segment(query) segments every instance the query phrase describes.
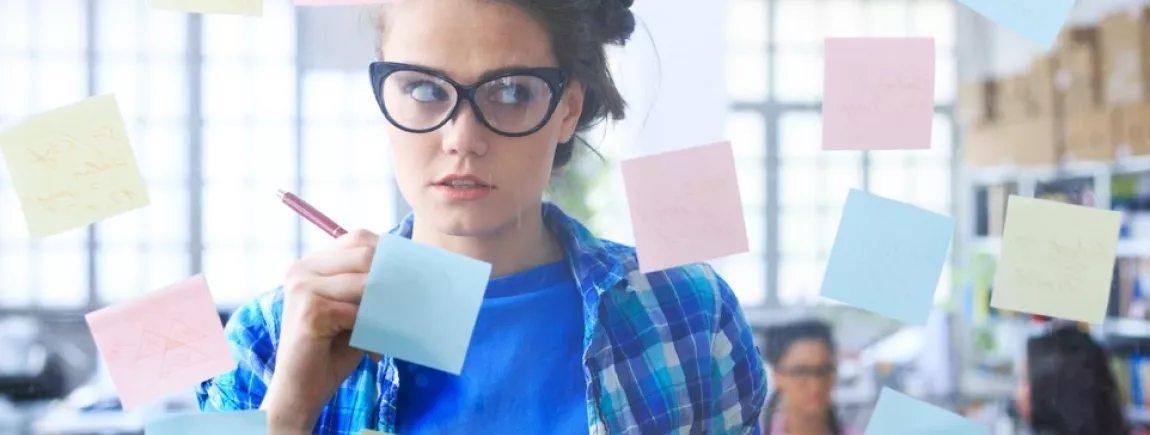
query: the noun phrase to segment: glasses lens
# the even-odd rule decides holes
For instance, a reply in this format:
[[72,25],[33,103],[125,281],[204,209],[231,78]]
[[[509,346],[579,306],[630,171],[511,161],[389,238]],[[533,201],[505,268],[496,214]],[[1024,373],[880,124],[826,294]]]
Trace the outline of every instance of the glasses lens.
[[534,76],[519,75],[499,78],[481,85],[476,91],[475,100],[484,118],[493,129],[508,134],[524,133],[537,127],[544,121],[553,96],[550,88],[545,80]]
[[455,88],[448,83],[434,76],[420,72],[405,70],[395,72],[385,77],[381,87],[381,98],[384,108],[396,124],[407,129],[418,130],[429,129],[436,126],[447,117],[455,106],[458,98]]

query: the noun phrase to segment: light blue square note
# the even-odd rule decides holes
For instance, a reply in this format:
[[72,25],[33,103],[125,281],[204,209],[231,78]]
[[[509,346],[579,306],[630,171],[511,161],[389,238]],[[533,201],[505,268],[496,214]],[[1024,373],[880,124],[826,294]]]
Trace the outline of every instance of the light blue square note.
[[1031,41],[1044,50],[1050,50],[1074,5],[1075,0],[957,0],[974,11],[1018,35]]
[[884,387],[867,425],[864,435],[990,435],[987,427],[958,415],[910,397],[900,392]]
[[380,236],[350,341],[351,346],[458,375],[461,370],[491,271],[490,264],[434,247],[420,244],[400,236],[388,234]]
[[253,410],[249,411],[215,412],[194,412],[164,415],[145,423],[145,435],[200,435],[204,434],[221,435],[268,435],[268,430],[265,411]]
[[848,195],[822,282],[820,296],[832,299],[909,324],[926,325],[955,226],[954,218],[901,202],[884,198],[853,188]]

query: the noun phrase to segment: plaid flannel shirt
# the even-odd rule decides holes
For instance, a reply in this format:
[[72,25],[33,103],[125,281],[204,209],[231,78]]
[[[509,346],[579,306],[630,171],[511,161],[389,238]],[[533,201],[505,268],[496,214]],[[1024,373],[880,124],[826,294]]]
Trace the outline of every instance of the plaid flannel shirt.
[[[725,282],[706,264],[696,264],[645,274],[639,272],[634,248],[595,238],[588,229],[548,202],[544,206],[544,222],[562,244],[583,297],[584,324],[583,357],[589,434],[759,434],[758,418],[766,400],[767,385],[764,367],[737,299]],[[200,407],[207,412],[258,409],[271,381],[281,325],[283,293],[281,288],[263,294],[234,313],[225,328],[231,348],[238,362],[237,368],[199,385],[196,390]],[[400,379],[393,360],[385,356],[378,364],[366,357],[322,409],[314,433],[352,435],[364,428],[394,433],[397,416],[396,402]],[[410,214],[392,233],[410,237],[413,219]]]

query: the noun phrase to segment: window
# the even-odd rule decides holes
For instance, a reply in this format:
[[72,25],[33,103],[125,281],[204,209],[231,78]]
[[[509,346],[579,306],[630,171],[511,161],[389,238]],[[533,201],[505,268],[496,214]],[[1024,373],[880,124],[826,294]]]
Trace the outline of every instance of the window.
[[[932,149],[923,151],[825,152],[821,150],[821,117],[818,110],[823,84],[823,38],[838,36],[928,36],[936,38],[936,102],[940,113],[948,113],[947,107],[953,104],[955,81],[953,2],[939,0],[765,0],[775,2],[776,12],[773,18],[778,31],[773,33],[774,73],[770,92],[778,126],[774,138],[777,142],[778,164],[777,170],[778,209],[767,213],[778,218],[778,241],[771,247],[776,249],[777,275],[774,289],[783,305],[818,302],[822,276],[849,188],[857,188],[947,214],[951,213],[952,199],[951,171],[954,127],[949,116],[940,114],[934,120]],[[940,280],[936,300],[943,300],[950,296],[949,264]]]

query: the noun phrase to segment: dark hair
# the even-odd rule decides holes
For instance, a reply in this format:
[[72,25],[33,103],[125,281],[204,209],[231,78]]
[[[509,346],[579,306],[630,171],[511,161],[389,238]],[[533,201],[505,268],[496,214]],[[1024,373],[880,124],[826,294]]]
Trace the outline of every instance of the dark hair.
[[580,136],[604,119],[621,120],[625,117],[626,103],[616,86],[610,71],[606,51],[608,45],[624,46],[636,28],[636,20],[630,8],[634,0],[485,0],[509,3],[521,9],[538,21],[548,32],[554,54],[558,60],[559,66],[568,72],[570,79],[581,83],[584,88],[584,98],[581,115],[577,123],[576,134],[568,141],[558,144],[553,162],[553,169],[560,169],[569,163],[573,157],[576,140],[591,148]]
[[[816,320],[805,320],[772,327],[767,329],[767,335],[764,350],[765,358],[772,367],[777,367],[780,362],[794,343],[803,340],[815,340],[824,344],[832,355],[836,353],[836,346],[831,327],[826,323]],[[779,390],[775,389],[769,397],[764,413],[764,430],[769,432],[774,415],[782,399]],[[827,427],[832,435],[839,435],[843,433],[833,404],[828,408],[827,417]]]
[[1027,363],[1030,393],[1031,425],[1037,433],[1056,435],[1123,435],[1129,433],[1115,380],[1110,370],[1108,353],[1086,333],[1073,326],[1063,326],[1027,341]]

